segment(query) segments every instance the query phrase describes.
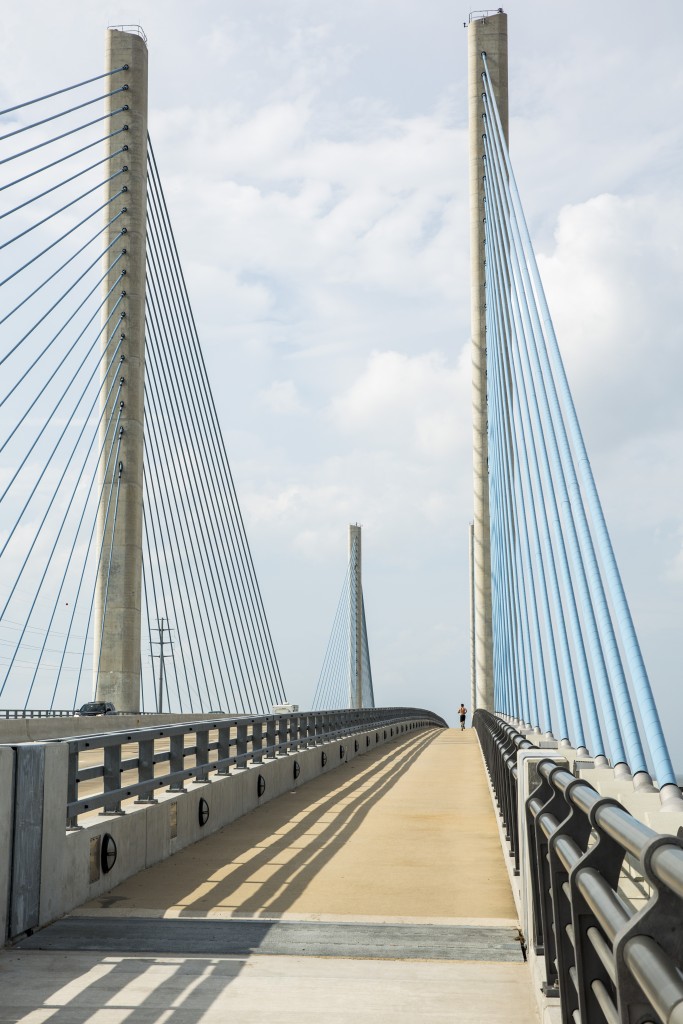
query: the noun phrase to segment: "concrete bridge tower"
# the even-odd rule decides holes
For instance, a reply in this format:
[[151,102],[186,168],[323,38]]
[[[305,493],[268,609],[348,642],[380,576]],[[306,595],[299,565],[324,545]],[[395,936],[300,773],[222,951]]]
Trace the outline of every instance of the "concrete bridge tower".
[[[104,257],[103,273],[111,266],[113,254],[125,249],[125,254],[104,278],[101,346],[107,346],[115,325],[122,339],[121,360],[102,359],[101,401],[104,407],[100,430],[101,455],[98,476],[100,499],[97,524],[97,549],[99,557],[94,619],[93,687],[96,699],[113,702],[117,710],[138,711],[140,706],[143,478],[143,416],[147,134],[147,45],[141,33],[112,28],[107,31],[105,71],[111,72],[124,67],[127,90],[106,98],[107,114],[116,110],[107,123],[112,134],[105,143],[112,158],[111,172],[127,166],[127,171],[107,184],[105,215],[106,243],[112,242],[125,227],[125,234]],[[111,387],[112,379],[123,378],[122,388]],[[109,421],[112,403],[119,405]],[[124,181],[126,192],[118,195]],[[125,207],[125,213],[111,221]],[[118,337],[108,349],[114,350]],[[126,275],[117,283],[123,269]]]
[[349,645],[350,656],[349,661],[350,689],[349,698],[349,706],[353,708],[361,708],[363,704],[362,681],[362,655],[363,645],[362,612],[362,593],[361,528],[358,524],[349,526],[349,547],[350,569],[349,598],[350,602]]
[[469,79],[470,178],[471,298],[473,385],[473,449],[474,521],[472,541],[474,624],[473,628],[474,644],[473,673],[474,707],[494,711],[490,536],[487,426],[488,420],[486,366],[485,259],[484,254],[485,231],[483,118],[484,112],[482,77],[484,68],[481,55],[485,53],[506,139],[508,135],[508,88],[507,15],[501,10],[471,18],[468,29]]

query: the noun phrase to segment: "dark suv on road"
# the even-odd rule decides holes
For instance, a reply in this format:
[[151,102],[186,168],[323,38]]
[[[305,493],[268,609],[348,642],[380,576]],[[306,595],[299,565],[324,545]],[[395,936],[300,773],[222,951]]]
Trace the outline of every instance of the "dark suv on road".
[[116,714],[116,710],[112,702],[91,702],[83,704],[75,713],[75,717],[81,717],[105,715]]

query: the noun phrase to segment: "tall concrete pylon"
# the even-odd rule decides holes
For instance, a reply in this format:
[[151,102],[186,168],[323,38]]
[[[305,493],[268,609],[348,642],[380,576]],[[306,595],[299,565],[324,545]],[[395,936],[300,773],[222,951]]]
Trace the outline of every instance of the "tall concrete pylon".
[[508,86],[507,15],[500,9],[495,13],[471,18],[468,29],[470,169],[471,306],[473,381],[473,463],[474,509],[473,552],[474,586],[475,707],[494,711],[489,494],[488,465],[486,351],[484,182],[484,114],[482,74],[484,69],[481,54],[485,54],[506,140],[508,136]]
[[363,704],[362,681],[362,644],[363,630],[362,601],[362,571],[361,527],[356,524],[349,526],[350,583],[349,588],[350,611],[349,662],[349,707],[354,708],[361,708]]
[[[127,66],[124,81],[128,88],[105,100],[107,114],[125,105],[129,108],[112,115],[107,123],[112,136],[105,143],[112,158],[111,171],[127,166],[127,172],[107,184],[109,204],[105,208],[106,244],[112,242],[124,227],[125,234],[104,257],[103,273],[111,265],[113,254],[125,249],[125,255],[104,277],[101,344],[104,349],[120,316],[121,356],[109,369],[109,357],[103,359],[101,373],[103,415],[100,430],[101,458],[97,476],[101,497],[97,523],[97,553],[101,552],[95,597],[93,673],[95,698],[113,702],[118,711],[139,711],[140,703],[142,567],[144,331],[145,289],[148,62],[146,41],[141,33],[112,28],[106,34],[105,71],[112,72]],[[114,452],[107,463],[119,410],[115,410],[107,431],[112,403],[121,406]],[[124,378],[120,392],[115,385],[107,401],[112,379]],[[116,89],[122,76],[108,78]],[[127,191],[114,199],[124,181]],[[109,223],[124,206],[126,213]],[[123,268],[126,277],[115,284]],[[107,497],[112,494],[107,514]]]

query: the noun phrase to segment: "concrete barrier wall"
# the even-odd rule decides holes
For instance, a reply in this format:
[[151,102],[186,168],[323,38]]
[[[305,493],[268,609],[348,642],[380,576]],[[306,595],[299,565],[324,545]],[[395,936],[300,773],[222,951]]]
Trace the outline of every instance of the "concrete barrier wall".
[[188,715],[184,714],[140,715],[131,714],[84,717],[71,717],[0,719],[0,744],[7,744],[44,741],[52,739],[89,735],[100,735],[106,732],[134,730],[160,725],[165,726],[181,723],[224,719],[229,716],[224,713]]
[[[367,752],[407,734],[416,721],[404,723],[404,733],[394,724],[392,737],[390,728],[373,729],[346,736],[339,740],[283,755],[234,771],[228,776],[211,776],[212,782],[188,784],[186,792],[156,792],[157,802],[134,806],[123,814],[103,815],[84,819],[83,828],[65,832],[68,753],[68,745],[57,743],[40,745],[45,752],[42,849],[40,859],[38,926],[46,925],[89,900],[109,891],[124,880],[214,832],[259,806],[314,779]],[[114,840],[117,852],[115,863],[107,873],[102,868],[102,852],[107,834]],[[12,771],[10,754],[0,747],[0,782]],[[202,799],[208,804],[209,818],[202,827],[199,818],[199,806]],[[7,900],[0,900],[0,920],[7,920]],[[259,797],[258,786],[259,775],[265,783],[265,789]],[[294,761],[299,763],[300,774],[294,779]],[[0,830],[0,844],[6,833]]]
[[6,937],[8,930],[9,891],[10,884],[12,857],[14,802],[14,785],[15,751],[10,747],[0,747],[0,926],[2,935]]

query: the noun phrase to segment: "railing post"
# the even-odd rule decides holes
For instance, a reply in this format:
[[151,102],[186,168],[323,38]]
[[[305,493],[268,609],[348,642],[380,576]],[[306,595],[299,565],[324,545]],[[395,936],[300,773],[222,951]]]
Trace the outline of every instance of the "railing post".
[[[78,778],[79,752],[77,743],[70,743],[69,746],[67,778],[67,806],[77,801],[78,797]],[[79,828],[78,821],[78,815],[75,814],[71,816],[67,816],[67,829],[75,829]]]
[[[185,734],[175,734],[170,737],[170,758],[169,765],[171,774],[184,771]],[[184,779],[180,778],[170,784],[168,792],[185,792]]]
[[569,874],[569,883],[579,1005],[579,1011],[582,1021],[600,1020],[602,1012],[592,984],[597,981],[609,989],[612,982],[588,934],[590,928],[600,928],[597,918],[584,897],[578,884],[578,876],[585,868],[594,868],[614,891],[617,887],[626,851],[600,827],[596,819],[596,813],[602,807],[609,805],[620,807],[619,802],[611,798],[602,798],[593,805],[588,815],[591,828],[597,833],[597,840],[584,854]]
[[[121,789],[121,743],[104,747],[104,793],[114,792]],[[120,798],[105,800],[102,814],[122,814]]]
[[270,715],[266,720],[266,745],[267,749],[266,756],[269,760],[275,758],[277,753],[276,746],[276,719]]
[[138,782],[149,782],[149,791],[139,794],[135,802],[138,804],[157,803],[158,801],[153,797],[154,787],[154,739],[145,739],[138,742]]
[[208,727],[198,727],[195,737],[196,758],[195,763],[197,771],[194,780],[195,783],[204,783],[209,781],[207,768],[209,757],[209,732]]
[[569,894],[569,872],[557,848],[567,839],[582,852],[587,847],[591,831],[591,827],[588,816],[578,811],[569,799],[572,788],[587,785],[577,779],[566,787],[564,796],[571,812],[559,825],[550,839],[548,852],[552,899],[553,923],[557,953],[557,968],[564,1019],[571,1024],[574,1012],[579,1010],[579,1000],[578,991],[572,979],[576,966],[575,948],[570,935],[572,924],[572,909]]
[[263,724],[262,720],[252,720],[252,763],[261,763],[263,759]]
[[289,717],[285,715],[281,715],[278,717],[277,734],[277,750],[278,754],[286,754],[288,750]]
[[[683,851],[683,839],[679,836],[661,835],[653,837],[641,855],[644,876],[651,887],[652,895],[650,900],[617,935],[614,944],[614,954],[619,1015],[621,1024],[630,1024],[635,1020],[647,1020],[652,1016],[649,1003],[643,997],[643,993],[627,962],[634,946],[642,951],[644,946],[659,968],[659,979],[665,978],[662,953],[676,966],[679,979],[683,957],[683,937],[681,933],[681,893],[674,891],[654,869],[653,860],[659,851]],[[668,991],[659,1012],[667,1021],[672,1021],[680,1010],[680,993],[667,986]],[[660,950],[652,950],[653,938]],[[671,1005],[677,1002],[676,1010]]]
[[[231,727],[229,726],[219,726],[218,731],[218,741],[217,756],[219,761],[227,761],[230,757],[230,735]],[[217,772],[218,775],[229,775],[229,764],[218,765]]]
[[245,768],[247,763],[248,754],[247,747],[247,722],[243,719],[239,719],[237,723],[236,752],[236,768]]

